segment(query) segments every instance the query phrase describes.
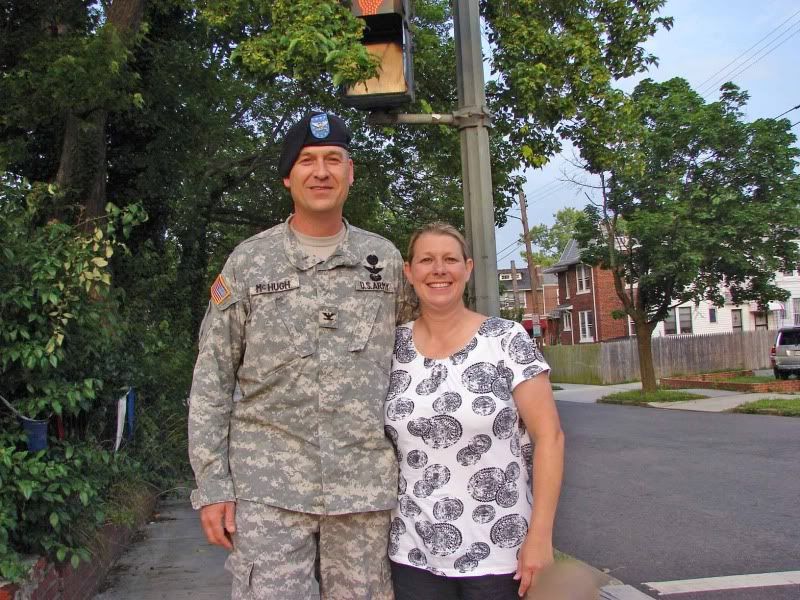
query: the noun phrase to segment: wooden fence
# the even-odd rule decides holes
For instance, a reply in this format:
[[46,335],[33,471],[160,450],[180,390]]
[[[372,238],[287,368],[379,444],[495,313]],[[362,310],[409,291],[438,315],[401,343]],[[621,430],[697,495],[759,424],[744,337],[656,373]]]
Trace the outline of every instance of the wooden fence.
[[[774,330],[759,329],[752,331],[676,336],[656,337],[652,339],[653,359],[656,377],[739,369],[762,369],[770,367],[769,352],[776,334]],[[627,338],[622,340],[590,344],[545,346],[542,350],[551,367],[551,380],[555,382],[593,384],[609,384],[640,380],[636,338]]]

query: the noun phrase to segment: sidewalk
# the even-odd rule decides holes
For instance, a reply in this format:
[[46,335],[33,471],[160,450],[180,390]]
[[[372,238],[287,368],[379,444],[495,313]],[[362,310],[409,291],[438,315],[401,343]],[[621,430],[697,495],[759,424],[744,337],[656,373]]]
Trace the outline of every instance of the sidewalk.
[[159,506],[152,520],[138,533],[133,542],[110,573],[105,585],[105,591],[95,596],[95,600],[223,600],[230,597],[231,577],[223,567],[227,552],[223,549],[208,545],[201,529],[197,513],[193,511],[187,500],[165,502]]
[[[753,393],[738,393],[725,390],[709,389],[686,389],[681,391],[708,396],[708,398],[678,402],[655,402],[648,405],[655,408],[707,412],[723,412],[744,404],[764,398],[780,397],[784,398],[800,398],[798,395],[779,394],[775,392]],[[561,401],[585,403],[594,403],[601,397],[617,392],[635,390],[641,387],[641,382],[629,383],[603,386],[559,383],[553,384],[563,388],[554,392],[554,396],[557,401]]]

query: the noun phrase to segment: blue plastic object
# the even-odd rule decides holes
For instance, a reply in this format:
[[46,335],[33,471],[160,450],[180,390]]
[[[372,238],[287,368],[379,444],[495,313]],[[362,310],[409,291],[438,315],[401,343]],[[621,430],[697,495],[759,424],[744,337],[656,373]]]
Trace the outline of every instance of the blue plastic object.
[[24,417],[20,417],[23,429],[27,436],[27,441],[28,451],[35,452],[48,448],[48,438],[47,436],[49,420],[37,420]]
[[131,387],[128,391],[126,397],[126,418],[128,430],[128,440],[132,441],[134,435],[135,419],[135,407],[136,395],[135,388]]

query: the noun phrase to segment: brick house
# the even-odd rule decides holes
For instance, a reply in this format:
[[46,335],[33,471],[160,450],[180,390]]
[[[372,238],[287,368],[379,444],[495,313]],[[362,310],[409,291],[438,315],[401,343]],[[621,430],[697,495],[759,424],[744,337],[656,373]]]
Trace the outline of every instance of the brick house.
[[[547,330],[548,323],[545,318],[546,313],[558,303],[558,282],[556,276],[551,274],[540,274],[538,285],[532,286],[529,271],[527,267],[516,268],[518,300],[519,307],[523,309],[523,325],[530,333],[532,330],[534,318],[538,318],[543,331]],[[512,269],[498,269],[498,279],[501,287],[500,302],[501,309],[514,309],[514,303],[512,273]]]
[[[547,313],[551,343],[571,344],[601,342],[635,335],[632,321],[626,318],[614,319],[611,313],[624,310],[614,288],[613,275],[607,270],[583,264],[580,259],[580,248],[575,240],[571,240],[556,264],[543,271],[558,276],[558,303]],[[684,303],[671,310],[667,318],[656,326],[652,336],[720,333],[734,331],[777,328],[781,326],[800,323],[800,270],[776,274],[776,283],[790,292],[791,296],[785,303],[771,302],[766,312],[760,310],[755,302],[737,306],[729,301],[722,307],[717,307],[707,301]],[[731,295],[725,290],[724,296],[729,300]]]
[[583,264],[580,259],[580,248],[575,240],[570,240],[557,263],[548,268],[544,269],[544,273],[558,276],[558,304],[548,312],[548,320],[554,343],[569,344],[599,342],[633,335],[627,319],[613,319],[612,311],[622,310],[622,305],[614,290],[613,277],[610,271]]

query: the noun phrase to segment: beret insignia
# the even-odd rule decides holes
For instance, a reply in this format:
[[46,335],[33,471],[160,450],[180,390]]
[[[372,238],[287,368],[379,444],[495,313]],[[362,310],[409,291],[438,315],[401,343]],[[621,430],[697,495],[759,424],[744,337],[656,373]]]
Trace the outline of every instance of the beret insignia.
[[324,139],[331,133],[330,125],[327,114],[323,113],[324,114],[318,114],[311,117],[309,124],[310,133],[317,139]]

